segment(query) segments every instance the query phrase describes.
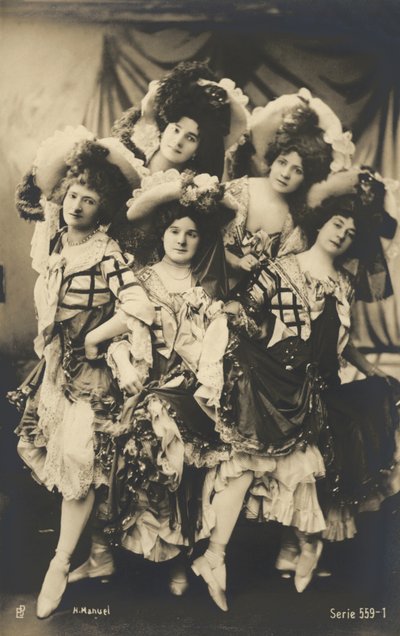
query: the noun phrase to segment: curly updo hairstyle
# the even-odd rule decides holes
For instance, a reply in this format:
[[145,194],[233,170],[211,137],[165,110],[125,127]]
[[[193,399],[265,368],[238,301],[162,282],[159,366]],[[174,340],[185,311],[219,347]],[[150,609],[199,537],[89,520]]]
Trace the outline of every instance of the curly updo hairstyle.
[[309,106],[303,105],[296,108],[285,118],[284,122],[277,132],[274,141],[268,145],[265,157],[267,163],[270,167],[280,154],[287,154],[293,151],[297,152],[302,159],[304,176],[303,187],[309,188],[314,183],[324,180],[328,176],[332,159],[332,146],[323,140],[324,131],[318,125],[318,116]]
[[199,62],[183,62],[175,67],[166,77],[162,79],[155,99],[155,114],[158,127],[162,133],[169,123],[176,123],[183,117],[187,117],[195,121],[199,127],[200,137],[199,146],[193,159],[188,167],[198,173],[208,172],[221,178],[223,173],[225,149],[224,144],[224,138],[230,131],[230,107],[227,93],[223,88],[214,84],[198,84],[199,80],[217,82],[217,78],[205,63]]
[[51,195],[51,200],[61,205],[70,186],[77,183],[94,191],[100,196],[99,219],[99,224],[108,224],[124,210],[131,191],[130,185],[118,166],[108,161],[109,150],[97,142],[85,140],[76,145],[67,158],[66,163],[69,167],[66,175]]

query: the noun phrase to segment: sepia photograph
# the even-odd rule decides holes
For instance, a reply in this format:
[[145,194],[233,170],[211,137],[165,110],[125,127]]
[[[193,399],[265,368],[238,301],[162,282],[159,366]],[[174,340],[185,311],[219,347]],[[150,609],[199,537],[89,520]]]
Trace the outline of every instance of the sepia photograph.
[[397,636],[400,629],[400,2],[391,0],[0,0],[0,636]]

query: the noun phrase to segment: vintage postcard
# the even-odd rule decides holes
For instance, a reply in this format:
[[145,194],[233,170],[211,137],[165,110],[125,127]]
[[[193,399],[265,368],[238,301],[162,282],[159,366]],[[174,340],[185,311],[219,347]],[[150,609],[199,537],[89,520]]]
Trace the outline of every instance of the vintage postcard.
[[322,1],[292,0],[2,0],[0,12],[0,155],[0,631],[2,635],[232,636],[393,636],[400,633],[400,456],[399,441],[400,366],[400,4],[395,0]]

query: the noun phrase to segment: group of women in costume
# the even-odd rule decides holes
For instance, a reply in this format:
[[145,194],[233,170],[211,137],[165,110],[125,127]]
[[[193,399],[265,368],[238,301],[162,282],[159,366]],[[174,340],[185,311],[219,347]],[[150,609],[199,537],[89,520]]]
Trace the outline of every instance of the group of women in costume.
[[[111,542],[153,561],[171,560],[170,591],[177,596],[186,592],[188,567],[204,579],[213,601],[227,611],[225,550],[242,509],[252,519],[280,522],[284,529],[276,568],[293,572],[296,589],[302,593],[316,571],[324,540],[336,541],[355,536],[357,515],[364,510],[377,509],[384,498],[399,491],[397,383],[371,364],[351,343],[351,304],[354,297],[372,301],[392,294],[383,245],[395,236],[397,221],[388,212],[386,186],[371,170],[351,167],[352,141],[331,109],[307,91],[281,97],[249,115],[243,93],[229,80],[218,81],[203,63],[184,63],[150,88],[140,107],[129,110],[114,127],[112,138],[98,139],[83,127],[59,132],[42,144],[32,169],[19,188],[16,203],[23,217],[37,220],[32,250],[39,274],[34,294],[39,326],[35,349],[41,362],[12,397],[22,410],[17,451],[39,481],[62,496],[60,536],[37,601],[37,616],[44,619],[57,609],[68,582],[115,573]],[[70,560],[88,521],[93,534],[89,560],[70,573]],[[365,374],[367,379],[341,385],[338,372],[345,358]],[[201,538],[209,541],[204,553],[192,561],[192,549]]]

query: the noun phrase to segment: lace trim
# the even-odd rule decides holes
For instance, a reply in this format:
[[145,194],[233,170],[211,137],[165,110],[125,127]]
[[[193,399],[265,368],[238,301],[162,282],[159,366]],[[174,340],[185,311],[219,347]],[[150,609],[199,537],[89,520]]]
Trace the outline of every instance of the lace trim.
[[132,198],[128,200],[127,205],[128,207],[132,206],[135,201],[144,193],[150,190],[159,185],[166,183],[177,181],[182,179],[182,174],[177,169],[172,168],[165,171],[158,171],[152,174],[149,174],[143,177],[141,183],[141,187],[134,190],[132,194]]
[[127,321],[127,326],[130,332],[130,340],[131,344],[130,351],[133,359],[138,362],[141,361],[151,368],[153,364],[152,346],[151,335],[148,326],[141,321],[134,317],[129,317]]
[[225,245],[233,245],[237,244],[246,227],[249,204],[249,178],[246,176],[226,184],[226,191],[231,195],[238,205],[235,217],[223,230],[223,239]]
[[66,263],[64,272],[64,276],[88,269],[101,261],[106,254],[109,255],[114,252],[121,254],[118,244],[103,232],[99,231],[90,240],[74,249],[73,253],[66,251],[65,246],[62,248],[61,253],[65,259]]
[[132,142],[145,154],[147,161],[149,161],[151,157],[159,147],[161,134],[155,123],[150,123],[146,122],[141,118],[135,125],[131,137]]

